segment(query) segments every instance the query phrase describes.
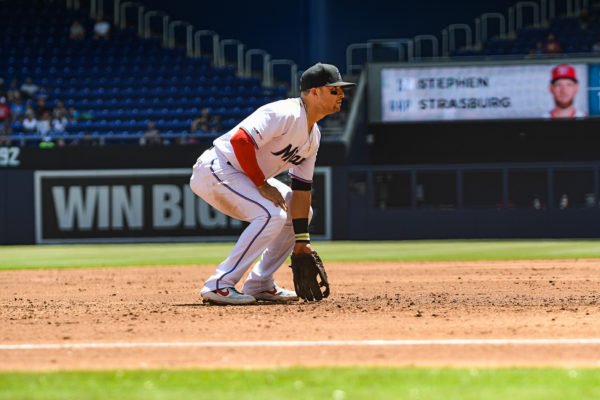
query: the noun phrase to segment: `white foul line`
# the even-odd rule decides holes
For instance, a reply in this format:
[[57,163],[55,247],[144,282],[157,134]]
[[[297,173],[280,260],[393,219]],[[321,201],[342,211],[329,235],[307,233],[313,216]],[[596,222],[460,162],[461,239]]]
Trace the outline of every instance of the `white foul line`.
[[259,341],[237,342],[158,342],[82,343],[56,344],[26,344],[0,345],[0,350],[39,350],[62,349],[102,349],[125,348],[195,348],[242,347],[310,347],[327,346],[331,347],[340,346],[410,346],[433,345],[549,345],[600,345],[600,337],[583,339],[452,339],[430,340],[340,340],[318,341]]

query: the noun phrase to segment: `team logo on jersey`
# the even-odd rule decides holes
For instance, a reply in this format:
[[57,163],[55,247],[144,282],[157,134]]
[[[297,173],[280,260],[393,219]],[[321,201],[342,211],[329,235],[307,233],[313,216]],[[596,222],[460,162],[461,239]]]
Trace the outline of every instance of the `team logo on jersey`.
[[292,146],[290,143],[288,146],[276,152],[271,153],[276,156],[281,156],[282,160],[289,162],[295,165],[300,165],[306,158],[297,155],[299,148],[295,146],[292,150]]

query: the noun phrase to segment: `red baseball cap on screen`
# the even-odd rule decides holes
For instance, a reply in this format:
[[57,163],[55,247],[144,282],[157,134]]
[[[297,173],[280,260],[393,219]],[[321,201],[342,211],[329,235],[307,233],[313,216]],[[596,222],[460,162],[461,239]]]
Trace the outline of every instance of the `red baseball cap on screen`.
[[555,67],[552,71],[552,78],[551,83],[554,83],[557,79],[566,78],[573,80],[575,82],[577,82],[576,73],[575,69],[571,66],[566,64],[562,64]]

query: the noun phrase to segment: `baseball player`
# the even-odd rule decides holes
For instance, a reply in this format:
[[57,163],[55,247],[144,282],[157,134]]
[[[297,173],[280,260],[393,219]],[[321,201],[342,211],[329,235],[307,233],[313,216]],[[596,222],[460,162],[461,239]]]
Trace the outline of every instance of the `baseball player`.
[[542,116],[546,118],[568,118],[585,117],[585,113],[575,108],[574,104],[574,100],[579,88],[575,69],[571,66],[566,64],[562,64],[555,67],[552,71],[552,75],[550,87],[550,91],[553,96],[555,107],[549,112]]
[[[259,108],[230,131],[214,140],[213,147],[200,156],[193,168],[190,185],[193,192],[215,208],[229,216],[249,222],[229,255],[217,268],[216,273],[207,279],[201,292],[203,300],[219,304],[250,304],[259,300],[281,302],[299,300],[296,292],[279,287],[272,276],[290,254],[313,253],[308,228],[312,213],[310,206],[313,173],[321,135],[316,123],[327,115],[340,111],[345,88],[354,87],[354,83],[344,82],[337,68],[329,64],[317,63],[302,74],[300,81],[301,96],[269,103]],[[240,292],[234,287],[259,255],[261,259],[254,265]],[[291,188],[273,177],[286,170],[292,178]]]

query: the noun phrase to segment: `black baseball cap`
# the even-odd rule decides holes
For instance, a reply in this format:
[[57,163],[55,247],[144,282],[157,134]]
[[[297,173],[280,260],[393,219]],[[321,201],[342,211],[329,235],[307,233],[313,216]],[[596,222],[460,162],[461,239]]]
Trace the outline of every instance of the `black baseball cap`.
[[342,81],[342,78],[338,68],[331,64],[317,63],[302,73],[300,80],[300,90],[302,91],[323,86],[348,88],[356,86],[356,84]]

